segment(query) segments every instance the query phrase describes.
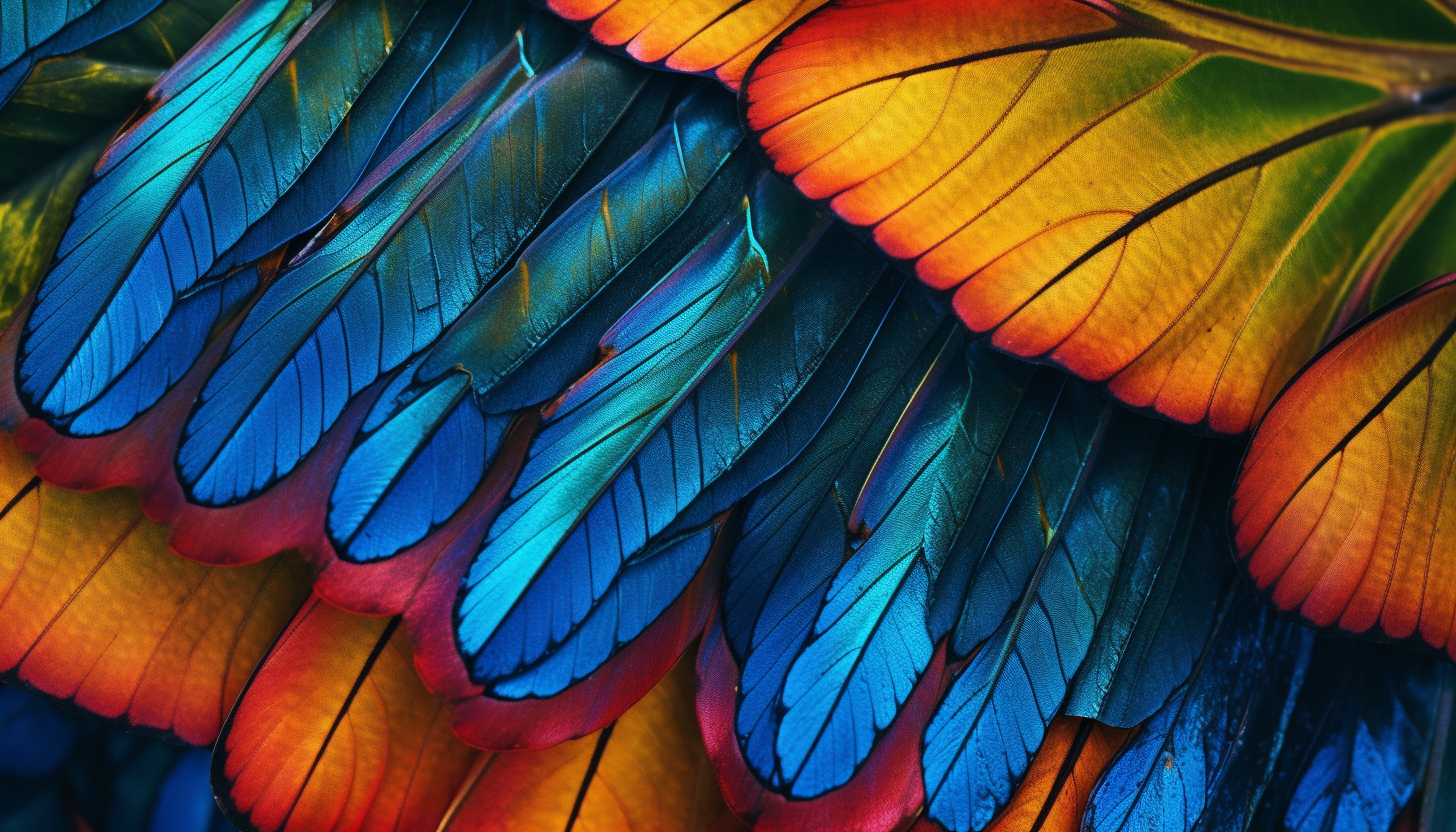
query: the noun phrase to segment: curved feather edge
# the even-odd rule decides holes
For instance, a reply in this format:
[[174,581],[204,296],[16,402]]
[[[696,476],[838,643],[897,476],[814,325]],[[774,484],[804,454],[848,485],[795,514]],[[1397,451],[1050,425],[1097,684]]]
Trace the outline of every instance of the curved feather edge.
[[708,752],[718,773],[718,782],[731,809],[760,832],[788,832],[808,828],[836,829],[845,832],[889,832],[918,815],[924,797],[918,752],[919,738],[947,681],[945,644],[940,644],[917,685],[888,730],[851,780],[823,796],[807,800],[790,799],[765,787],[752,772],[743,757],[735,731],[736,696],[740,670],[716,617],[703,637],[698,660],[698,718]]
[[[474,747],[497,750],[541,748],[586,735],[607,726],[636,702],[670,671],[680,656],[702,632],[717,601],[722,566],[732,535],[721,530],[697,575],[673,602],[634,640],[587,677],[550,698],[507,700],[486,696],[482,687],[472,682],[455,641],[451,612],[455,596],[487,523],[476,522],[467,534],[460,535],[437,561],[404,610],[404,625],[415,645],[415,665],[424,683],[451,704],[456,735]],[[730,532],[734,517],[719,520]]]
[[1091,796],[1084,820],[1084,829],[1106,830],[1161,829],[1170,832],[1247,826],[1273,772],[1287,726],[1309,663],[1314,633],[1285,620],[1263,606],[1241,582],[1232,581],[1212,632],[1188,682],[1152,717],[1115,760]]

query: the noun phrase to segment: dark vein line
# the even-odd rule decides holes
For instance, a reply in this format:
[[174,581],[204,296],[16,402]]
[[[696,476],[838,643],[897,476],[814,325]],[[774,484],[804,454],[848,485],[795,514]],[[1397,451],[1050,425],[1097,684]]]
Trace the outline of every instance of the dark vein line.
[[1074,769],[1096,723],[1091,719],[1083,719],[1071,747],[1034,822],[1030,828],[1030,832],[1040,832],[1049,816],[1061,792]]
[[331,742],[334,735],[379,658],[390,641],[392,636],[402,620],[400,616],[395,616],[387,624],[360,670],[350,690],[343,701],[300,786],[296,793],[280,828],[286,827]]
[[575,824],[579,817],[587,793],[595,777],[606,747],[612,735],[616,725],[615,721],[601,731],[591,757],[580,788],[578,792],[564,828],[563,832],[572,832]]

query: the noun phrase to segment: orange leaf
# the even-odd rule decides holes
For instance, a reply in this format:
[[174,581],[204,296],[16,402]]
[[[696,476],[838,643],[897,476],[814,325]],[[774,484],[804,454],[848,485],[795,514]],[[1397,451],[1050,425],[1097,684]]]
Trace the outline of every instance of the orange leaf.
[[1341,338],[1308,366],[1279,397],[1255,435],[1240,470],[1232,510],[1236,549],[1256,583],[1280,609],[1294,610],[1316,625],[1358,632],[1374,630],[1394,639],[1416,638],[1456,656],[1453,621],[1456,616],[1456,440],[1456,352],[1450,341],[1456,330],[1456,281],[1449,277],[1431,284]]
[[568,829],[574,832],[730,832],[744,828],[725,807],[699,733],[693,707],[693,665],[690,659],[683,661],[641,701],[605,730],[543,750],[486,755],[471,774],[442,832],[527,832]]
[[712,74],[735,91],[750,63],[769,42],[792,23],[822,5],[827,0],[655,0],[548,0],[549,9],[570,20],[589,24],[590,35],[601,45],[620,48],[640,62],[682,72]]
[[0,667],[10,679],[107,717],[195,744],[211,744],[249,674],[307,593],[308,569],[296,557],[282,556],[239,569],[220,569],[181,559],[166,548],[167,529],[145,518],[136,492],[119,488],[84,495],[42,483],[8,434],[0,434],[0,653]]
[[453,736],[444,706],[426,690],[413,670],[408,639],[398,627],[399,618],[365,618],[334,608],[316,597],[308,600],[261,664],[224,728],[214,752],[212,781],[227,815],[243,829],[307,832],[382,830],[434,832],[477,753]]

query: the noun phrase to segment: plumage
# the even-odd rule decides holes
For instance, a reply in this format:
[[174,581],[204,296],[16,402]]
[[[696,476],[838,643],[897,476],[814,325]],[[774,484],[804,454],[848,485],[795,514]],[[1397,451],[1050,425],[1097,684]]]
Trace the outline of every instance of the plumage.
[[1311,832],[1390,829],[1424,775],[1433,740],[1444,675],[1436,658],[1325,638],[1317,646],[1269,788],[1260,807],[1257,828]]
[[[1275,403],[1243,468],[1233,518],[1241,563],[1272,599],[1300,609],[1270,559],[1329,548],[1340,512],[1320,516],[1328,533],[1273,551],[1248,536],[1271,524],[1328,437],[1425,413],[1430,443],[1390,442],[1419,498],[1378,521],[1426,557],[1367,558],[1381,635],[1438,640],[1444,400],[1394,409],[1409,375],[1371,332],[1445,345],[1447,283],[1437,283],[1331,346],[1316,362],[1360,353],[1332,385],[1321,362],[1275,395],[1315,345],[1447,255],[1434,229],[1450,167],[1456,18],[1426,0],[1397,0],[1380,16],[1362,4],[1033,0],[847,0],[735,3],[419,0],[247,0],[168,71],[166,51],[216,0],[168,0],[125,34],[46,61],[0,115],[0,149],[33,147],[36,176],[0,199],[0,315],[15,314],[0,340],[0,415],[14,440],[0,439],[0,664],[9,679],[169,739],[212,744],[211,781],[230,818],[254,829],[658,828],[795,830],[1384,830],[1438,811],[1452,687],[1436,660],[1340,641],[1278,616],[1231,571],[1228,499],[1240,445],[1130,412],[1126,404],[1214,432],[1240,432]],[[115,830],[214,823],[198,792],[203,756],[143,754],[144,800],[117,786]],[[44,819],[93,810],[53,787],[25,804]],[[1387,459],[1365,455],[1348,493],[1368,496]],[[55,123],[54,141],[5,140],[11,125]],[[700,639],[695,688],[684,654]]]
[[284,555],[237,570],[221,570],[177,558],[166,550],[166,528],[145,518],[136,495],[119,490],[79,495],[42,482],[34,475],[31,463],[8,436],[0,437],[0,587],[1,671],[5,678],[138,729],[196,745],[212,742],[251,670],[307,593],[308,568],[293,556]]
[[258,668],[220,734],[211,772],[226,815],[241,828],[255,830],[338,830],[375,829],[432,831],[436,828],[478,754],[451,735],[442,704],[421,685],[411,669],[409,646],[396,618],[363,618],[340,611],[315,597],[307,600]]
[[1089,804],[1085,823],[1092,828],[1109,830],[1140,829],[1177,830],[1240,828],[1247,824],[1270,778],[1309,663],[1314,637],[1310,631],[1284,621],[1258,603],[1251,592],[1236,581],[1229,584],[1220,603],[1219,618],[1186,684],[1143,726],[1102,779]]
[[[543,421],[507,504],[492,526],[462,585],[456,616],[458,639],[471,667],[472,678],[491,687],[511,659],[497,653],[492,642],[504,628],[508,644],[528,650],[566,635],[554,620],[549,631],[517,632],[507,614],[519,610],[531,619],[529,588],[559,563],[573,577],[554,583],[553,593],[569,587],[605,591],[615,567],[632,548],[633,537],[652,531],[647,516],[611,518],[613,505],[626,511],[646,509],[640,487],[633,482],[612,483],[625,460],[641,450],[689,392],[722,359],[780,290],[796,291],[790,279],[815,229],[814,216],[797,213],[776,181],[761,178],[745,196],[741,212],[727,220],[705,243],[628,312],[602,339],[603,361],[545,409]],[[584,608],[573,592],[565,598],[568,615],[580,615]],[[618,550],[591,551],[594,530]],[[610,504],[590,499],[612,487]]]
[[1137,408],[1220,433],[1243,434],[1263,414],[1281,385],[1340,327],[1363,314],[1388,258],[1456,173],[1456,123],[1410,102],[1442,97],[1452,80],[1456,38],[1449,14],[1419,0],[1408,11],[1445,25],[1406,24],[1421,35],[1396,44],[1367,22],[1337,33],[1298,31],[1278,9],[1300,7],[1292,19],[1321,20],[1308,3],[1043,2],[1039,0],[903,0],[887,4],[837,0],[802,18],[756,58],[743,83],[746,123],[778,172],[851,224],[863,227],[889,256],[911,262],[922,281],[953,293],[957,316],[1009,353],[1062,366]]
[[72,52],[123,28],[144,16],[159,4],[162,0],[61,0],[55,3],[44,0],[8,0],[3,7],[3,17],[0,21],[0,105],[6,103],[26,79],[39,59]]
[[[329,534],[344,557],[360,561],[388,557],[411,545],[448,519],[474,489],[494,454],[486,431],[500,432],[514,411],[541,401],[500,402],[496,390],[601,294],[617,294],[631,300],[633,287],[614,283],[695,204],[741,137],[725,101],[705,91],[691,100],[634,156],[566,210],[523,252],[511,270],[469,307],[447,335],[385,391],[364,424],[364,432],[341,472],[330,501]],[[473,439],[459,446],[484,449],[480,457],[463,460],[450,455],[418,457],[435,449],[445,422]],[[438,496],[431,515],[396,518],[391,512],[417,512],[419,489],[411,481],[422,477],[447,484],[432,491]],[[729,192],[715,187],[704,210],[720,212],[728,209]],[[680,167],[686,158],[695,162],[690,170]]]
[[[528,83],[526,94],[508,99],[498,113],[487,103],[424,153],[308,258],[285,271],[252,307],[189,415],[177,456],[180,478],[194,501],[222,506],[253,495],[291,470],[339,416],[347,403],[378,378],[424,348],[494,281],[523,240],[647,83],[646,74],[598,53],[579,52]],[[277,350],[280,337],[297,346],[292,350]]]
[[[204,46],[172,69],[153,89],[147,113],[114,141],[97,167],[97,178],[84,193],[22,337],[18,385],[28,403],[79,435],[97,434],[123,426],[173,384],[201,350],[203,339],[223,308],[188,321],[188,337],[168,339],[168,372],[133,371],[176,308],[194,291],[220,255],[296,181],[394,46],[388,20],[407,25],[419,5],[413,0],[378,6],[354,0],[327,1],[314,16],[309,1],[258,0],[240,7],[210,33]],[[314,97],[307,105],[297,92],[299,79]],[[334,54],[349,43],[351,60],[341,63]]]

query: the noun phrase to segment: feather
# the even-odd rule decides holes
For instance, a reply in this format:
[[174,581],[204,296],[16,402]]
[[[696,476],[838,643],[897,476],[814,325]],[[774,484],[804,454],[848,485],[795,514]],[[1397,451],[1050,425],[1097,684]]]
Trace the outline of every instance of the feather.
[[[343,466],[330,501],[329,532],[341,555],[357,562],[387,557],[415,543],[444,522],[474,490],[494,454],[487,432],[493,423],[497,438],[505,421],[477,405],[599,294],[619,289],[613,282],[693,205],[740,138],[732,113],[721,98],[706,93],[684,103],[669,123],[630,160],[576,202],[534,240],[511,269],[462,315],[458,323],[414,366],[401,373],[402,389],[388,388],[364,423],[365,432]],[[437,483],[433,505],[415,499],[420,481]],[[442,453],[444,447],[482,450],[478,457],[462,459]],[[459,440],[442,447],[438,430],[447,427]],[[382,516],[373,513],[393,494],[407,495],[389,501]],[[680,167],[684,159],[694,160],[691,170]]]
[[348,401],[381,376],[429,345],[500,272],[558,195],[644,87],[646,75],[614,59],[581,50],[533,80],[496,109],[486,104],[454,130],[417,160],[311,256],[284,272],[250,311],[195,404],[178,449],[179,476],[193,501],[222,506],[253,495],[291,470],[339,416]]
[[982,829],[1008,801],[1042,741],[1092,643],[1107,604],[1138,501],[1150,469],[1157,438],[1138,418],[1105,414],[1091,443],[1096,460],[1060,523],[1053,527],[1022,598],[952,686],[926,731],[924,761],[929,814],[951,830]]
[[[70,431],[87,436],[122,427],[158,398],[197,357],[212,321],[191,320],[187,346],[171,341],[168,373],[127,374],[168,321],[172,312],[227,249],[292,186],[395,46],[390,27],[407,28],[421,0],[391,0],[383,5],[356,0],[327,0],[315,11],[307,0],[252,0],[237,9],[154,87],[148,111],[109,146],[60,246],[55,265],[43,281],[22,337],[18,366],[19,389],[29,408]],[[141,387],[116,395],[114,386]],[[336,57],[347,46],[348,61]]]
[[1171,428],[1149,425],[1145,429],[1159,437],[1152,465],[1142,491],[1107,610],[1064,704],[1065,714],[1095,718],[1110,725],[1133,727],[1151,716],[1188,674],[1202,646],[1217,609],[1219,588],[1226,584],[1229,567],[1223,498],[1231,476],[1230,466],[1213,461],[1230,459],[1223,444],[1202,443]]
[[[775,789],[789,785],[778,779],[779,699],[789,665],[807,639],[825,595],[847,551],[846,503],[861,491],[881,448],[951,332],[937,329],[943,313],[931,299],[912,287],[902,289],[877,328],[872,343],[852,342],[863,353],[853,357],[856,369],[833,413],[790,462],[758,490],[745,507],[743,531],[731,557],[723,605],[723,631],[743,686],[731,714],[714,717],[734,727],[734,756],[741,752],[748,769]],[[861,745],[861,752],[848,763],[853,769],[873,752]],[[891,720],[878,719],[879,728]]]
[[621,830],[625,832],[735,832],[743,829],[723,804],[704,753],[691,706],[692,680],[691,665],[683,662],[619,720],[599,732],[540,751],[498,753],[474,767],[439,832],[533,832],[540,829]]
[[1388,830],[1408,803],[1424,774],[1432,745],[1442,680],[1436,659],[1332,638],[1321,638],[1315,648],[1308,676],[1293,713],[1274,778],[1259,810],[1264,828],[1300,832]]
[[1215,626],[1187,682],[1152,718],[1121,753],[1092,796],[1083,825],[1101,830],[1145,829],[1177,830],[1241,828],[1248,824],[1271,775],[1308,664],[1314,639],[1311,631],[1282,620],[1258,603],[1252,593],[1235,580],[1226,590]]
[[886,443],[849,514],[843,562],[827,591],[806,641],[784,676],[773,778],[797,797],[814,797],[846,782],[896,715],[930,661],[933,645],[924,624],[926,599],[970,502],[972,484],[991,464],[989,456],[974,447],[971,396],[979,392],[979,373],[973,381],[960,338],[945,342]]
[[25,80],[38,60],[78,50],[136,21],[152,10],[162,0],[64,0],[60,3],[49,0],[12,0],[6,4],[4,20],[0,22],[0,105],[5,105]]
[[[470,5],[470,0],[424,3],[416,16],[328,138],[293,183],[225,252],[220,252],[205,274],[210,279],[256,260],[323,221],[369,169],[370,160],[387,158],[381,139],[393,128],[402,106],[454,32]],[[519,21],[505,20],[496,29],[470,33],[484,41],[485,55],[494,54],[510,40]]]
[[[137,107],[164,70],[160,67],[107,62],[74,55],[49,59],[38,64],[25,85],[20,88],[0,112],[0,187],[14,186],[84,145],[96,147],[83,171],[88,175],[106,139]],[[71,211],[68,204],[63,221],[69,221]],[[42,271],[51,264],[49,256],[41,265]],[[64,226],[57,227],[57,244]]]
[[[490,684],[497,674],[491,642],[536,579],[572,537],[590,530],[592,497],[599,494],[737,340],[792,273],[814,228],[814,217],[798,211],[798,203],[772,180],[762,178],[745,201],[742,213],[724,225],[607,332],[602,341],[604,360],[549,406],[507,506],[494,523],[461,588],[456,620],[458,637],[475,681]],[[621,562],[609,557],[590,564],[593,569],[559,587],[570,592],[571,585],[590,576],[589,586],[600,586],[611,578],[600,564]],[[612,499],[641,505],[641,492],[625,491]]]
[[265,832],[276,830],[356,830],[362,828],[430,832],[438,827],[477,754],[452,735],[442,704],[422,686],[412,667],[408,642],[395,619],[357,617],[331,607],[314,597],[307,601],[258,667],[220,735],[212,762],[212,780],[225,813],[240,828]]
[[1451,534],[1450,477],[1456,433],[1452,336],[1456,331],[1456,280],[1448,276],[1417,290],[1334,341],[1284,390],[1251,441],[1236,482],[1231,512],[1236,550],[1252,580],[1277,608],[1292,611],[1317,626],[1417,641],[1456,656],[1456,586],[1449,578],[1453,563],[1445,554]]

